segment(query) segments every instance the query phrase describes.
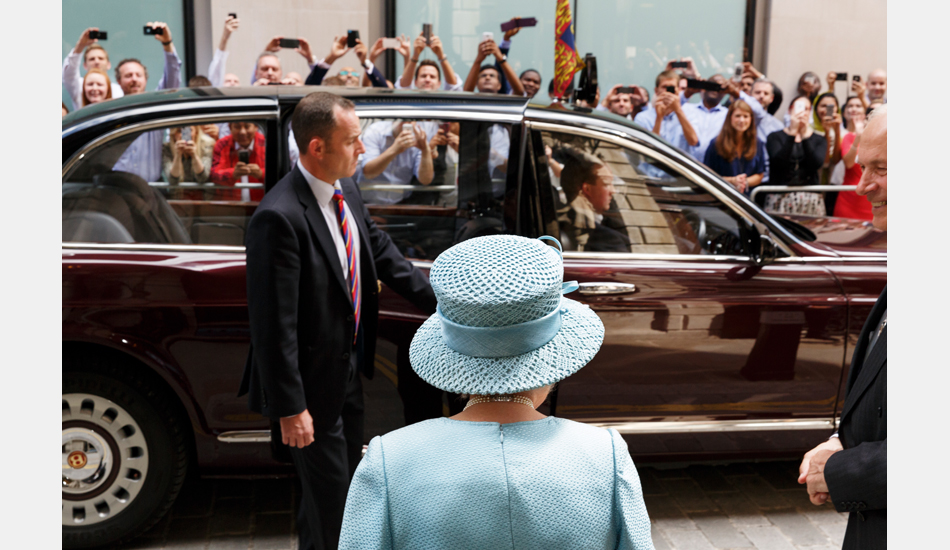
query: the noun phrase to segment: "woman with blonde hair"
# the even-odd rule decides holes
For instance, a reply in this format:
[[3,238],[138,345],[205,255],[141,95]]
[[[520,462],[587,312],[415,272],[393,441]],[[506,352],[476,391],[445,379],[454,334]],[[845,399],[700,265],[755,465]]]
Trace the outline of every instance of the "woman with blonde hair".
[[112,99],[112,94],[111,83],[107,73],[100,69],[93,68],[88,70],[82,82],[82,107]]
[[761,184],[765,171],[765,146],[758,138],[752,108],[744,100],[736,100],[730,105],[722,130],[706,150],[704,163],[739,191],[748,195],[750,188]]
[[595,356],[604,338],[604,326],[597,315],[585,305],[561,296],[578,288],[576,282],[562,283],[563,267],[560,251],[539,240],[509,235],[492,235],[465,240],[440,254],[431,268],[430,281],[438,302],[437,310],[416,333],[410,345],[410,366],[424,380],[439,389],[469,396],[464,411],[454,416],[423,421],[372,439],[349,487],[339,549],[602,549],[653,550],[650,525],[637,472],[620,433],[542,414],[536,410],[545,400],[554,384],[579,370]]

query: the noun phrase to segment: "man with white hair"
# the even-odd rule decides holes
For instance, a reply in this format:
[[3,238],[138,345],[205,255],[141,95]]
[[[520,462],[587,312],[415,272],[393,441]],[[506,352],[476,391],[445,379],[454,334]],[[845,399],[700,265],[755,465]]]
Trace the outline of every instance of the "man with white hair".
[[[886,363],[887,359],[887,308],[885,287],[864,325],[853,354],[838,430],[829,439],[806,454],[800,466],[799,483],[806,483],[811,502],[819,506],[830,500],[838,512],[850,512],[843,548],[868,550],[885,549],[887,544],[887,405]],[[887,231],[887,107],[883,104],[873,112],[863,133],[858,158],[863,173],[856,192],[871,201],[874,228]]]

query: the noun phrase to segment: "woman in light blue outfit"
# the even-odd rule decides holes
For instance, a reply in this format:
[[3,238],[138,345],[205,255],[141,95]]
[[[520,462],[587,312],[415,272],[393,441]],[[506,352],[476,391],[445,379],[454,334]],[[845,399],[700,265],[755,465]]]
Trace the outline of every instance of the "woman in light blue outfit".
[[543,415],[535,409],[545,400],[553,384],[576,372],[593,358],[603,341],[604,325],[587,306],[561,296],[577,288],[576,283],[562,283],[563,269],[560,252],[541,241],[514,236],[490,236],[471,239],[446,250],[435,260],[429,277],[440,306],[414,336],[410,349],[411,366],[425,380],[439,389],[471,396],[464,411],[454,417],[427,420],[373,439],[349,487],[340,544],[340,549],[653,549],[649,524],[638,476],[624,441],[617,432]]

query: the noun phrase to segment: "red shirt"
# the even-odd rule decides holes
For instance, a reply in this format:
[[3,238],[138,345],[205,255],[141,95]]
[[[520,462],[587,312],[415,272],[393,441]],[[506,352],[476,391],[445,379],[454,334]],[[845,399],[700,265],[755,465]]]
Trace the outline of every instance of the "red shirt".
[[[870,201],[853,191],[841,191],[838,195],[833,214],[837,217],[867,220],[873,220],[872,207]],[[862,169],[856,162],[852,167],[846,169],[843,185],[857,185],[862,177]],[[846,133],[841,142],[841,151],[842,157],[849,152],[855,139],[855,133]]]
[[[236,148],[232,134],[217,141],[213,151],[212,166],[210,176],[211,181],[218,185],[225,186],[233,186],[240,181],[240,177],[234,178],[234,168],[239,160],[239,152]],[[265,137],[259,132],[255,132],[253,148],[249,150],[249,164],[256,164],[261,168],[262,177],[258,178],[248,175],[248,182],[263,183],[266,153],[265,148]],[[241,189],[236,189],[232,191],[222,191],[220,197],[224,200],[241,200]],[[264,189],[250,189],[250,197],[252,201],[259,201],[263,198]]]

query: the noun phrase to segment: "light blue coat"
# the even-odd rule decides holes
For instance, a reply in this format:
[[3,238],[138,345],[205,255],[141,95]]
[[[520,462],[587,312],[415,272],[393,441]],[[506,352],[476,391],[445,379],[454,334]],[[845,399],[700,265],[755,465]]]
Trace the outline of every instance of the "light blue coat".
[[468,422],[441,418],[421,422],[373,439],[349,487],[339,549],[547,549],[653,549],[650,526],[638,475],[622,437],[615,430],[606,430],[550,416],[540,420],[514,423]]

